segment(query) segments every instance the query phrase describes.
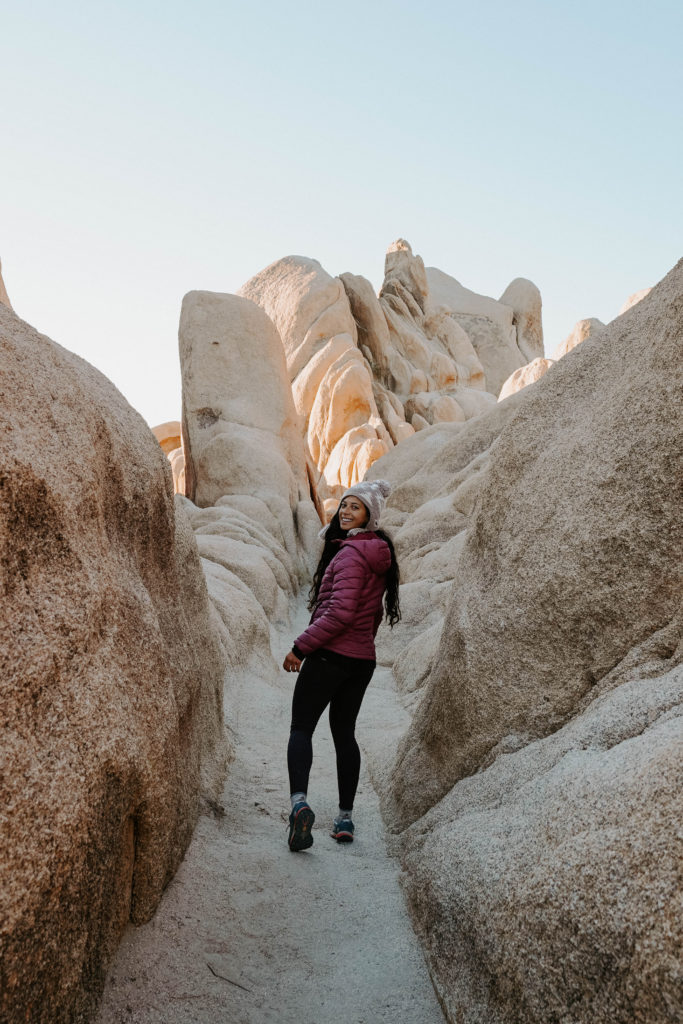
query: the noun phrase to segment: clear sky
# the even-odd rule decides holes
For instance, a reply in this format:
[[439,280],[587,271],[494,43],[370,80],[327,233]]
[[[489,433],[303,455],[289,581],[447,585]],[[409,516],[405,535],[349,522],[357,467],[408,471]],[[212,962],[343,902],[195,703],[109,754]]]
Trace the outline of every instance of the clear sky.
[[629,294],[660,279],[683,254],[683,5],[678,1],[470,2],[289,2],[109,2],[0,2],[0,75],[2,86],[0,149],[0,254],[9,297],[20,316],[106,373],[151,425],[180,416],[177,327],[182,295],[194,288],[233,292],[256,271],[290,252],[316,258],[332,275],[351,270],[381,285],[385,247],[399,236],[409,239],[416,253],[477,291],[498,297],[513,277],[531,277],[543,295],[546,351],[550,352],[580,317],[613,318]]

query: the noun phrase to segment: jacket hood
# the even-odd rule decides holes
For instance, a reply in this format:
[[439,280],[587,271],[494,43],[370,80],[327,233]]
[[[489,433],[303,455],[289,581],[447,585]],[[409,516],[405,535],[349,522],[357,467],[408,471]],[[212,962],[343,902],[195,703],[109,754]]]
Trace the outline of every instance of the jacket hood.
[[380,576],[386,574],[391,565],[391,554],[388,544],[381,538],[372,532],[365,532],[339,541],[340,547],[351,546],[360,552],[368,563],[373,572]]

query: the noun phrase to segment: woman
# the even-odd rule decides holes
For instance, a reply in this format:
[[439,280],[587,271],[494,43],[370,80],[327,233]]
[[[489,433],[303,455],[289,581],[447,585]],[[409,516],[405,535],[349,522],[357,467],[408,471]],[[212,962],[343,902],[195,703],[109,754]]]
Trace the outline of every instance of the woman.
[[314,577],[309,606],[313,613],[308,628],[299,636],[282,664],[286,671],[300,672],[293,696],[291,730],[288,748],[288,764],[292,807],[289,822],[288,846],[295,852],[309,848],[313,842],[311,831],[315,816],[307,801],[307,788],[312,759],[312,735],[323,712],[329,703],[329,719],[336,752],[340,810],[333,823],[332,836],[339,842],[352,842],[354,831],[352,812],[360,771],[360,752],[355,737],[355,721],[375,667],[375,636],[383,616],[382,599],[391,627],[399,620],[399,570],[390,536],[378,529],[379,518],[391,488],[385,480],[358,483],[346,491],[329,525],[320,533],[326,543]]

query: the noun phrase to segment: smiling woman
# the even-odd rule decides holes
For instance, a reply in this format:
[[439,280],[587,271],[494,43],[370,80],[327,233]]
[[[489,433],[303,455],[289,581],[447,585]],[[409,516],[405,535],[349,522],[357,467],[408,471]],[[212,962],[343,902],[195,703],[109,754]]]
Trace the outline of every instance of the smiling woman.
[[289,846],[294,853],[308,848],[313,844],[312,827],[316,816],[307,801],[307,789],[313,753],[312,737],[319,720],[328,704],[330,725],[336,752],[340,810],[330,833],[338,842],[352,842],[354,834],[352,814],[360,769],[360,752],[355,737],[355,723],[375,666],[375,636],[385,611],[391,627],[401,618],[398,600],[399,570],[391,538],[377,525],[391,486],[384,480],[357,484],[346,491],[329,525],[321,533],[326,543],[314,577],[311,595],[312,620],[283,661],[285,671],[301,671],[294,692],[288,753],[291,799]]

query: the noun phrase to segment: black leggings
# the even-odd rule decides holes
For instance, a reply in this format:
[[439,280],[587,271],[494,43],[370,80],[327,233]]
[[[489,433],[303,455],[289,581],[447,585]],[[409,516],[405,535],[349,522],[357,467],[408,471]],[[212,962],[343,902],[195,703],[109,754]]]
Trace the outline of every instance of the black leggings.
[[312,737],[318,722],[328,703],[330,727],[335,745],[340,808],[352,810],[360,772],[360,752],[354,734],[356,721],[364,695],[375,668],[375,661],[348,657],[321,650],[306,657],[299,673],[293,696],[291,730],[287,754],[291,793],[307,792],[313,754]]

